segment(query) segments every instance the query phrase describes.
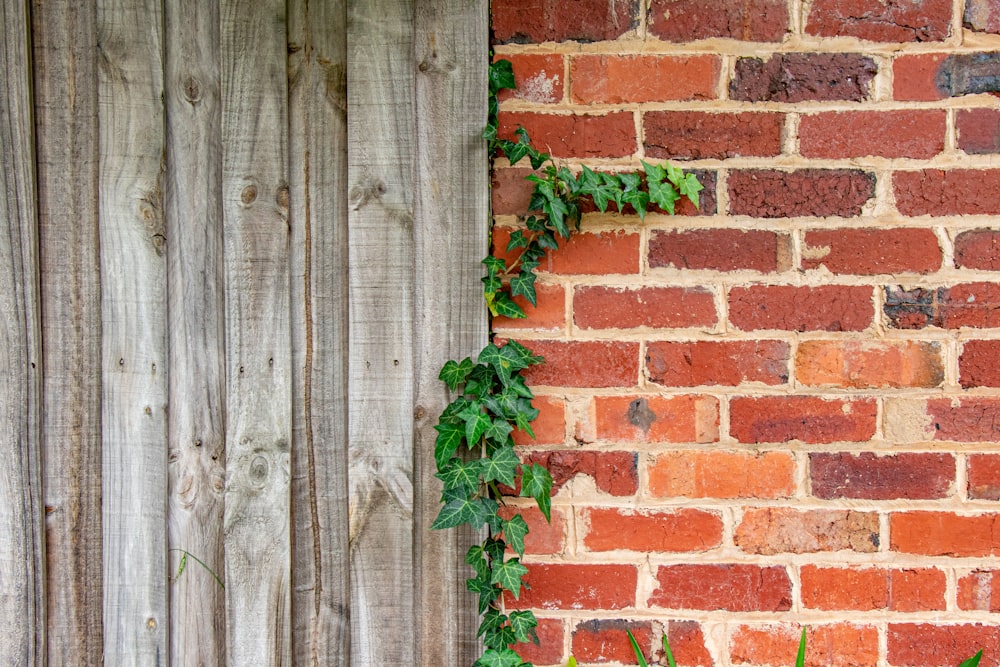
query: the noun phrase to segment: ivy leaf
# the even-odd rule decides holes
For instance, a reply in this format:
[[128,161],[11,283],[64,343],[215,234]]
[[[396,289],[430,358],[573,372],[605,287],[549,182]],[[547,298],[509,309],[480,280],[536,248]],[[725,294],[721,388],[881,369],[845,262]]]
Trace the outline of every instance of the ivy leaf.
[[[489,628],[483,631],[483,625],[479,626],[482,633],[484,645],[489,649],[498,650],[503,649],[516,642],[516,636],[513,630],[507,622],[507,617],[503,615],[503,622],[491,621]],[[489,615],[491,610],[487,610],[487,615]]]
[[507,486],[514,486],[517,468],[519,460],[511,447],[504,446],[498,449],[489,459],[482,459],[482,474],[484,481],[497,481]]
[[489,66],[488,75],[488,83],[491,96],[495,96],[498,91],[505,89],[511,89],[515,88],[516,84],[511,60],[501,59],[494,62]]
[[522,270],[519,275],[511,279],[511,294],[514,296],[524,296],[532,306],[536,306],[536,292],[534,284],[536,279],[535,274],[522,268]]
[[515,611],[510,614],[509,622],[518,642],[526,643],[530,641],[536,644],[540,643],[535,629],[538,624],[537,620],[534,615],[529,609],[522,611]]
[[526,314],[520,306],[512,300],[510,296],[505,292],[496,292],[490,308],[493,316],[500,316],[515,319],[525,318]]
[[500,650],[494,649],[489,649],[474,663],[473,667],[521,667],[522,663],[520,656],[508,647]]
[[484,614],[489,609],[491,605],[501,594],[501,590],[489,582],[489,571],[485,575],[475,578],[467,579],[466,584],[467,590],[479,594],[479,603],[478,614]]
[[528,569],[524,566],[520,564],[519,559],[515,557],[503,562],[494,564],[491,582],[499,585],[504,589],[511,592],[517,600],[521,591],[522,583],[521,578],[528,573]]
[[502,561],[506,548],[506,543],[503,539],[491,537],[484,542],[484,551],[491,561]]
[[503,529],[503,534],[507,543],[518,555],[523,557],[525,548],[524,543],[524,539],[529,531],[529,527],[521,514],[517,514],[510,519],[504,522]]
[[485,579],[489,571],[489,567],[488,562],[485,556],[483,545],[476,544],[469,548],[466,555],[465,562],[474,568],[478,576]]
[[484,413],[480,402],[476,401],[471,401],[468,407],[458,415],[465,421],[465,437],[470,449],[476,447],[479,443],[481,437],[491,425],[492,421],[488,415]]
[[439,471],[445,467],[450,459],[454,457],[462,441],[465,431],[464,425],[445,423],[439,423],[434,428],[438,431],[438,435],[436,439],[434,457]]
[[610,203],[618,200],[618,194],[620,191],[616,179],[612,182],[610,182],[584,165],[581,177],[581,194],[587,195],[591,197],[594,203],[601,212],[605,212]]
[[490,275],[480,278],[484,286],[483,291],[484,291],[484,295],[489,297],[494,295],[502,289],[503,285],[502,281],[497,275]]
[[[468,377],[465,388],[465,393],[473,395],[480,399],[491,394],[495,378],[495,374],[490,367],[484,364],[477,364]],[[461,412],[461,410],[455,413],[457,422],[465,423],[458,416]],[[470,401],[466,400],[462,407],[463,411]]]
[[523,230],[518,229],[512,232],[507,246],[505,251],[510,252],[519,248],[527,247],[529,243],[529,239],[524,236]]
[[506,418],[493,419],[491,424],[484,435],[487,439],[499,445],[506,443],[508,437],[514,429]]
[[483,468],[483,459],[466,462],[462,461],[457,458],[452,458],[443,470],[434,475],[442,481],[446,490],[459,490],[469,495],[474,494],[478,489]]
[[520,160],[529,155],[532,146],[523,143],[506,140],[502,140],[498,143],[500,148],[509,161],[511,165],[517,164]]
[[624,186],[622,194],[622,200],[626,203],[631,204],[639,215],[640,219],[644,219],[649,201],[649,194],[641,189],[641,178],[639,174],[635,173],[623,173],[618,176]]
[[521,491],[521,497],[533,497],[548,522],[550,520],[552,478],[548,469],[536,463],[529,466],[522,466]]
[[[508,617],[499,610],[490,608],[484,615],[478,630],[477,636],[488,636],[494,633],[507,624]],[[493,645],[487,639],[486,646],[492,648],[499,648],[505,646],[505,643],[498,646]]]
[[442,508],[430,529],[442,529],[454,527],[466,523],[470,524],[473,528],[477,528],[487,521],[490,511],[488,504],[482,499],[472,499],[456,495],[452,495]]
[[506,262],[501,258],[489,255],[480,262],[487,267],[488,275],[494,276],[505,271],[506,269]]
[[452,360],[447,361],[439,374],[439,379],[445,382],[451,391],[455,391],[460,384],[464,383],[466,379],[473,369],[474,365],[471,358],[467,357],[460,362],[456,362]]
[[694,174],[689,173],[684,177],[683,181],[676,183],[676,187],[681,195],[687,197],[697,208],[699,205],[699,194],[703,187]]
[[680,197],[671,181],[665,181],[668,176],[668,169],[672,170],[670,174],[678,170],[667,164],[667,168],[657,165],[652,165],[643,161],[642,164],[647,177],[647,184],[650,200],[662,209],[673,215],[675,208],[675,203]]

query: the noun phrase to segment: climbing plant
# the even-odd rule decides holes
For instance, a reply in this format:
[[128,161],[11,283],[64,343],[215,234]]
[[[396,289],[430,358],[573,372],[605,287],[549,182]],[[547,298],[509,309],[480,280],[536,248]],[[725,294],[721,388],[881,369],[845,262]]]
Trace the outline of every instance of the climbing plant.
[[[467,588],[478,595],[478,611],[483,618],[478,631],[486,649],[473,667],[530,667],[510,646],[537,640],[535,617],[530,610],[506,612],[505,595],[519,599],[528,570],[522,563],[528,526],[521,513],[505,518],[500,511],[507,493],[534,499],[547,521],[550,517],[552,478],[544,465],[522,463],[515,452],[512,434],[518,428],[534,438],[531,423],[538,416],[523,372],[544,360],[513,339],[501,343],[491,341],[474,359],[448,360],[438,375],[455,397],[439,417],[435,453],[438,479],[443,483],[442,508],[431,528],[442,529],[468,524],[475,530],[485,530],[485,540],[469,548],[465,559],[476,575],[467,580]],[[536,306],[535,274],[542,258],[578,229],[587,203],[604,213],[612,204],[620,213],[631,208],[643,219],[652,204],[673,215],[677,201],[684,196],[696,205],[702,187],[695,176],[667,164],[657,165],[642,162],[642,173],[604,173],[584,167],[577,173],[534,147],[525,128],[518,128],[512,139],[499,136],[499,91],[516,86],[511,63],[501,59],[490,66],[488,122],[483,134],[492,155],[503,154],[512,165],[527,159],[535,173],[526,178],[534,185],[529,207],[522,218],[523,227],[513,232],[502,256],[490,255],[485,258],[484,297],[491,315],[522,319],[526,314],[514,297]]]

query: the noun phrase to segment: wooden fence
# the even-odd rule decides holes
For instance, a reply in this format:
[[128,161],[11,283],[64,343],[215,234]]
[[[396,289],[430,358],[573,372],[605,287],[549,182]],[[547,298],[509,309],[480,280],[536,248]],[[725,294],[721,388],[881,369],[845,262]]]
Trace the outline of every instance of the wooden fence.
[[471,536],[427,531],[438,507],[439,485],[432,475],[435,418],[448,397],[436,374],[444,360],[472,354],[486,342],[479,260],[486,251],[487,171],[481,133],[486,105],[488,0],[97,0],[14,0],[1,3],[0,210],[7,232],[0,240],[0,454],[0,665],[264,665],[464,665],[475,659],[475,617],[462,558]]

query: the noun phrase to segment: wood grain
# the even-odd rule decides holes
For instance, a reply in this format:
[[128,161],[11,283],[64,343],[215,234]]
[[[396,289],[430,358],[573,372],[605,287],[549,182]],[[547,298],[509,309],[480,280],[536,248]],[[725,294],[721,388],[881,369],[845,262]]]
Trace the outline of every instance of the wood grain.
[[9,2],[0,5],[0,21],[4,27],[0,42],[0,71],[4,75],[0,87],[0,220],[5,221],[5,233],[0,236],[0,312],[4,312],[4,323],[0,330],[0,442],[4,442],[0,455],[0,538],[0,616],[5,623],[3,640],[0,644],[0,665],[43,665],[45,658],[44,534],[41,479],[40,434],[41,365],[36,198],[34,178],[34,138],[29,64],[31,55],[27,3]]

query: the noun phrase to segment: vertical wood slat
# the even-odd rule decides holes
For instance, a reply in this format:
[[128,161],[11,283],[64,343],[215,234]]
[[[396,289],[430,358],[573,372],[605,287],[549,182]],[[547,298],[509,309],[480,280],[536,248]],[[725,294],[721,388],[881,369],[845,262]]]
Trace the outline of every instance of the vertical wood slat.
[[227,632],[227,655],[230,665],[290,664],[290,573],[289,508],[291,428],[291,361],[287,151],[287,41],[284,0],[261,0],[251,3],[226,0],[221,5],[221,22],[224,249],[225,261],[227,380],[226,485],[224,510]]
[[7,2],[0,6],[0,22],[4,27],[0,42],[0,160],[0,218],[7,226],[0,238],[0,310],[4,315],[0,330],[0,470],[0,597],[0,618],[5,619],[4,639],[0,644],[0,664],[21,665],[44,664],[45,636],[44,539],[40,450],[40,345],[36,195],[34,179],[34,138],[30,78],[30,47],[27,2]]
[[351,569],[351,660],[354,665],[410,664],[415,636],[411,622],[414,613],[412,523],[413,403],[413,0],[350,0],[348,20],[348,160],[350,253],[349,458]]
[[346,0],[290,0],[289,5],[289,173],[291,194],[293,363],[292,552],[292,639],[294,664],[322,667],[346,667],[350,662],[347,466],[347,295]]
[[[222,237],[222,159],[220,143],[219,4],[200,0],[166,0],[165,5],[165,94],[167,161],[164,197],[167,229],[170,374],[168,534],[171,570],[175,575],[185,551],[204,562],[218,577],[224,577],[222,524],[225,475],[225,348]],[[179,665],[225,665],[225,592],[211,573],[189,558],[184,572],[172,581],[170,601],[170,662]]]
[[94,578],[102,567],[101,493],[101,329],[98,203],[97,46],[96,5],[75,0],[35,1],[32,7],[33,72],[35,101],[39,234],[42,304],[43,392],[42,455],[46,512],[47,662],[54,665],[100,665],[103,650],[102,593]]
[[474,357],[486,343],[489,336],[482,292],[480,261],[488,250],[488,162],[481,134],[485,125],[488,49],[488,0],[428,0],[419,3],[416,15],[416,152],[418,180],[415,215],[416,282],[415,369],[416,404],[414,537],[416,544],[417,627],[416,664],[425,667],[472,664],[478,656],[476,598],[466,590],[465,581],[472,574],[463,559],[469,546],[476,541],[472,530],[429,531],[440,508],[441,483],[433,476],[437,417],[450,399],[437,374],[446,360]]
[[161,182],[164,155],[162,92],[162,9],[159,1],[121,2],[98,0],[99,49],[100,197],[99,201],[102,292],[103,439],[102,478],[104,553],[105,664],[160,664],[167,658],[166,499],[168,364],[166,316],[166,248]]

